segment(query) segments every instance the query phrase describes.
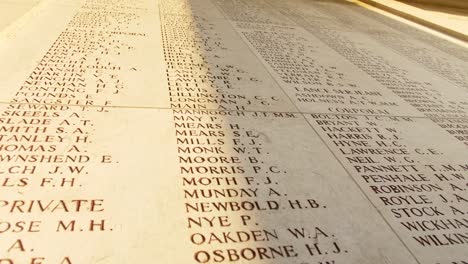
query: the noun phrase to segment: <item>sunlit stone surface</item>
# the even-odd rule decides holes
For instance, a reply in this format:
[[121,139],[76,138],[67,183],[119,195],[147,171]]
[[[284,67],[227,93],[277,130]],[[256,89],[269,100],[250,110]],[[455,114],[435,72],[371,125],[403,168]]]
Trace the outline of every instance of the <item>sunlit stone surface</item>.
[[160,264],[221,263],[266,264],[468,264],[468,49],[346,1],[256,0],[43,0],[0,36],[0,264],[114,264],[143,263]]
[[0,3],[0,30],[2,30],[13,22],[26,14],[30,10],[40,2],[40,0],[2,0]]

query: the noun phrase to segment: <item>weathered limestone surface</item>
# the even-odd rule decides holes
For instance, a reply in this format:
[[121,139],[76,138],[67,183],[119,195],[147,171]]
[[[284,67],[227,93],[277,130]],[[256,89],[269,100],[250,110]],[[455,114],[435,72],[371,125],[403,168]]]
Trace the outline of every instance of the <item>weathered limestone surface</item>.
[[154,263],[158,264],[221,263],[268,264],[467,264],[468,256],[468,51],[462,47],[348,2],[339,1],[271,0],[43,0],[0,36],[0,264],[101,264]]

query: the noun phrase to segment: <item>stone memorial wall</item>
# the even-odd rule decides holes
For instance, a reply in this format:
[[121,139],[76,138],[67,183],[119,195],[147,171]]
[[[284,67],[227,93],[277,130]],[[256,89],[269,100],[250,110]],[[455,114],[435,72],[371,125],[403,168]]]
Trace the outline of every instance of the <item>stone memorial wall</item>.
[[468,264],[468,49],[346,1],[289,0],[43,0],[21,19],[0,33],[0,264],[120,264],[137,263],[160,264],[236,263],[248,264]]

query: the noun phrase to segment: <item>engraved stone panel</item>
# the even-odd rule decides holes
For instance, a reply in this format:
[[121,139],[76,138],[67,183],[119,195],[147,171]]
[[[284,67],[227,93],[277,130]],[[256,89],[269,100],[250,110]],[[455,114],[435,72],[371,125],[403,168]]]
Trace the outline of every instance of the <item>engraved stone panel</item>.
[[0,264],[116,264],[139,263],[173,264],[206,263],[281,264],[468,264],[468,125],[467,48],[348,1],[251,0],[42,0],[23,15],[11,13],[10,23],[0,34],[0,257]]

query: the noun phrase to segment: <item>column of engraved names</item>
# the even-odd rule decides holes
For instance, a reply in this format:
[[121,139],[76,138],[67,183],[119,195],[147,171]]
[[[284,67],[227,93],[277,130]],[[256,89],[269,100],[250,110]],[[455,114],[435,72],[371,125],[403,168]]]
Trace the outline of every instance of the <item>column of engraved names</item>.
[[[420,133],[429,129],[436,135],[443,135],[443,130],[432,127],[430,120],[400,117],[390,117],[311,114],[308,117],[327,143],[336,151],[337,155],[379,208],[395,227],[402,237],[415,247],[434,248],[450,246],[463,248],[468,242],[468,220],[465,216],[468,212],[468,197],[466,193],[468,184],[467,163],[462,157],[467,155],[463,145],[459,145],[453,140],[428,145],[426,136],[422,138]],[[453,255],[453,261],[460,261],[464,255],[463,251]]]
[[[287,228],[283,223],[276,225],[271,215],[282,215],[288,211],[296,211],[325,210],[326,206],[317,199],[303,194],[296,194],[299,198],[290,197],[282,180],[291,173],[286,171],[271,158],[268,141],[255,124],[267,120],[279,124],[288,122],[283,120],[301,121],[301,117],[291,113],[246,112],[231,110],[213,110],[224,109],[223,103],[218,101],[197,101],[197,105],[191,104],[172,104],[179,167],[178,172],[182,188],[187,224],[188,242],[194,250],[193,260],[198,263],[270,260],[279,259],[307,259],[307,256],[320,256],[326,254],[346,254],[347,252],[331,233],[324,227],[306,227],[310,230]],[[225,78],[223,83],[206,82],[195,77],[214,73],[218,65],[203,59],[209,56],[216,56],[216,48],[202,39],[210,36],[203,28],[198,27],[197,20],[204,20],[193,15],[174,13],[170,1],[161,4],[162,16],[162,25],[163,47],[167,65],[168,87],[172,103],[180,99],[182,94],[189,95],[197,88],[198,96],[209,91],[218,92],[231,89],[236,86],[237,77]],[[231,108],[244,109],[241,101],[231,101]],[[217,47],[223,47],[223,38],[219,37]],[[298,241],[297,245],[290,242],[283,242],[292,238]],[[233,66],[230,70],[239,73]]]
[[75,234],[112,232],[114,228],[114,223],[108,219],[109,214],[106,208],[109,202],[93,183],[93,177],[100,177],[94,171],[95,167],[108,166],[115,162],[109,153],[90,152],[93,148],[97,117],[107,114],[108,110],[101,106],[111,105],[111,97],[124,88],[119,78],[122,67],[112,62],[110,58],[123,53],[122,49],[129,46],[114,37],[128,33],[120,27],[125,23],[131,24],[139,15],[128,11],[127,1],[120,1],[110,8],[100,1],[86,0],[81,7],[52,45],[35,68],[15,94],[10,103],[2,108],[0,143],[0,160],[2,167],[0,186],[4,195],[0,203],[1,216],[0,229],[2,235],[0,263],[85,263],[91,261],[86,254],[58,252],[54,253],[42,243],[46,237],[48,247],[59,246]]
[[184,201],[184,210],[187,216],[188,241],[195,247],[194,260],[198,263],[263,260],[268,261],[285,259],[304,260],[314,257],[318,259],[332,259],[348,253],[347,249],[333,233],[332,227],[315,220],[320,224],[298,227],[291,218],[287,223],[275,220],[275,215],[282,217],[302,211],[299,215],[312,215],[319,214],[326,215],[327,206],[321,199],[314,197],[313,193],[291,193],[283,182],[295,174],[271,161],[271,144],[251,121],[274,123],[269,129],[275,126],[289,124],[303,120],[296,114],[247,112],[226,112],[210,110],[173,110],[179,166],[178,171],[182,186]]
[[[264,226],[262,220],[262,214],[287,210],[304,210],[308,208],[315,209],[321,206],[315,199],[288,200],[286,191],[280,184],[286,172],[269,160],[269,153],[264,141],[254,127],[240,124],[246,116],[246,112],[212,112],[208,115],[205,111],[182,110],[173,110],[177,135],[178,157],[185,202],[184,209],[187,215],[187,225],[190,235],[190,242],[199,249],[194,254],[195,261],[199,263],[239,261],[240,260],[262,260],[288,258],[295,258],[299,255],[293,244],[283,244],[280,227]],[[212,135],[216,133],[217,137],[207,136],[202,132],[207,125],[216,127],[216,130],[208,130]],[[235,118],[226,118],[227,115],[242,117],[239,123],[235,123]],[[293,114],[285,118],[296,118]]]
[[[232,52],[220,33],[228,23],[218,20],[214,22],[202,16],[198,16],[193,10],[181,9],[180,3],[173,1],[164,1],[159,4],[162,18],[162,29],[164,49],[164,58],[167,63],[166,73],[168,80],[170,107],[175,108],[206,109],[222,109],[243,110],[258,106],[277,105],[283,101],[275,94],[275,90],[271,89],[270,96],[255,95],[259,92],[246,88],[254,87],[262,82],[233,59],[238,55]],[[189,3],[185,8],[190,7]],[[280,92],[279,88],[276,93]]]

